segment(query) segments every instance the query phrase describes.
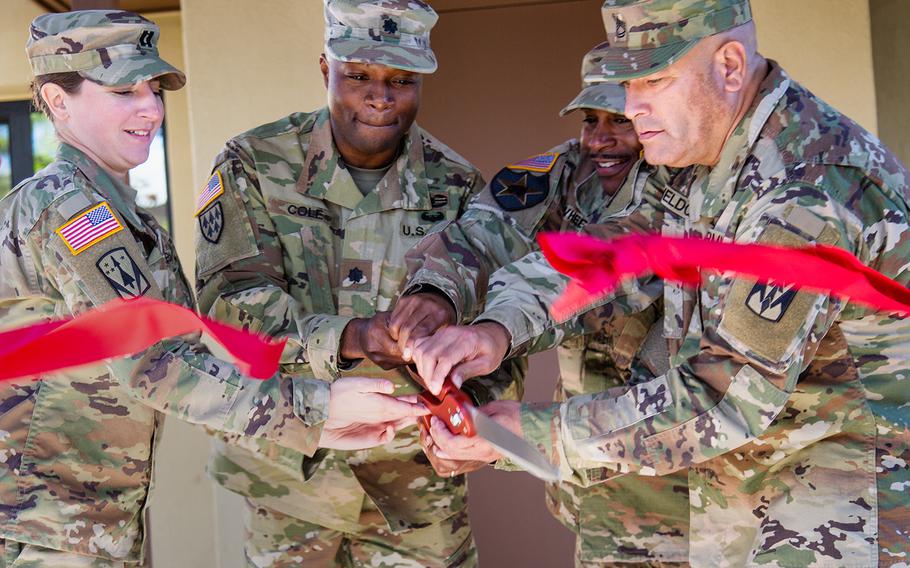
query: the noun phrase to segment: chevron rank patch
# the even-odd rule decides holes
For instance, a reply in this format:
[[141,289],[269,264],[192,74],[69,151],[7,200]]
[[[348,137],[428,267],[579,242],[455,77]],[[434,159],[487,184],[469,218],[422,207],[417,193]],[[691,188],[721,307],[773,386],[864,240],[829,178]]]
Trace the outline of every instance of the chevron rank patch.
[[536,175],[528,171],[516,171],[510,166],[501,170],[493,179],[490,184],[490,190],[494,199],[501,208],[506,211],[518,211],[532,207],[542,202],[547,197],[549,190],[549,175]]
[[109,284],[122,299],[133,299],[144,295],[150,288],[149,281],[124,247],[117,247],[107,252],[97,261],[96,265]]
[[216,170],[209,179],[205,187],[197,198],[197,203],[195,216],[199,216],[207,206],[224,193],[224,188],[220,172]]
[[206,208],[198,217],[200,232],[205,239],[213,244],[217,244],[221,237],[224,225],[224,217],[222,205],[219,201]]
[[508,165],[507,167],[514,170],[519,170],[546,173],[551,171],[560,153],[545,153],[530,157],[516,163]]
[[73,255],[77,255],[94,245],[122,230],[123,226],[113,213],[106,201],[91,208],[57,228],[55,232],[59,235]]

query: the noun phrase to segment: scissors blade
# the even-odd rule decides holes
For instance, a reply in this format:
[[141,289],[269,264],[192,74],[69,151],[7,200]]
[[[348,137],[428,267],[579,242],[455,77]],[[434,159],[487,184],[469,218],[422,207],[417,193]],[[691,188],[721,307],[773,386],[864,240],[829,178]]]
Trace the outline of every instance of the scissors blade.
[[468,406],[468,410],[473,420],[476,433],[503,454],[530,474],[546,481],[553,482],[559,481],[558,469],[549,462],[544,455],[540,453],[536,447],[499,424],[472,406]]

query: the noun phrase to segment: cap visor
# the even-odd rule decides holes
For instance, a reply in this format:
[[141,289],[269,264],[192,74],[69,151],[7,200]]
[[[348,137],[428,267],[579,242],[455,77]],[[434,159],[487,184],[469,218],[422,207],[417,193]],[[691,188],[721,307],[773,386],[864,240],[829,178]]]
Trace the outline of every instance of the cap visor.
[[628,49],[617,47],[608,47],[601,51],[602,56],[598,80],[605,82],[618,82],[643,77],[657,72],[669,66],[677,61],[697,44],[699,40],[685,41],[655,48],[641,49]]
[[[625,96],[619,96],[611,95],[604,93],[604,85],[592,85],[585,88],[564,108],[560,111],[559,116],[563,117],[575,110],[585,108],[602,110],[618,114],[623,114],[625,106]],[[613,85],[610,86],[620,88]]]
[[434,73],[437,68],[437,62],[432,50],[414,47],[380,44],[376,42],[347,38],[340,38],[327,41],[326,48],[329,56],[341,61],[357,63],[378,64],[390,67],[418,73]]
[[137,55],[129,57],[119,58],[112,61],[110,66],[106,67],[101,66],[81,72],[84,76],[104,85],[111,86],[134,84],[144,80],[159,79],[163,89],[170,90],[176,90],[182,88],[186,82],[186,78],[183,72],[158,57],[151,55]]

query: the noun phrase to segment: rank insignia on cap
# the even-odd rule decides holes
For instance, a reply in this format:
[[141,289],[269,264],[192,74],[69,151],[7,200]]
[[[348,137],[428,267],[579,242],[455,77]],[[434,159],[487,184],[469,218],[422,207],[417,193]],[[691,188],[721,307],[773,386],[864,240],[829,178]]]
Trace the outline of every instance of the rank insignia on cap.
[[223,208],[219,201],[204,210],[198,217],[201,235],[208,241],[217,245],[223,230],[224,222]]
[[111,286],[122,299],[130,299],[139,297],[145,294],[150,288],[149,282],[137,264],[131,257],[126,249],[121,246],[106,253],[97,261],[96,265]]
[[77,255],[86,250],[95,244],[116,233],[123,230],[123,226],[113,213],[106,201],[93,207],[59,227],[55,231],[61,238],[73,255]]
[[537,172],[548,173],[553,167],[560,153],[545,153],[534,156],[513,164],[508,165],[507,167],[514,170],[523,170]]
[[757,283],[747,297],[746,302],[747,307],[760,317],[768,321],[779,322],[786,312],[795,297],[797,292],[793,285],[783,285],[770,281],[766,283]]
[[544,201],[549,191],[548,176],[538,176],[527,172],[513,171],[511,166],[503,169],[495,176],[490,185],[492,195],[496,202],[506,211],[517,211],[532,207]]
[[215,171],[209,179],[205,187],[198,197],[195,215],[198,217],[207,206],[224,193],[224,190],[221,175],[219,171]]

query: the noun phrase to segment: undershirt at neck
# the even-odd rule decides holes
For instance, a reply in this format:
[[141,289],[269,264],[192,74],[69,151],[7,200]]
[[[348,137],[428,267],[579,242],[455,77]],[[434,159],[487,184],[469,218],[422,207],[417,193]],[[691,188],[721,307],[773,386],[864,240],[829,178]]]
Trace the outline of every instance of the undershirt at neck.
[[345,164],[346,169],[348,170],[355,184],[362,194],[366,195],[374,189],[392,166],[394,162],[387,166],[376,169],[368,169],[360,168]]

